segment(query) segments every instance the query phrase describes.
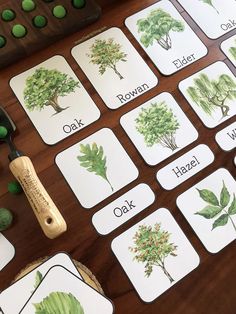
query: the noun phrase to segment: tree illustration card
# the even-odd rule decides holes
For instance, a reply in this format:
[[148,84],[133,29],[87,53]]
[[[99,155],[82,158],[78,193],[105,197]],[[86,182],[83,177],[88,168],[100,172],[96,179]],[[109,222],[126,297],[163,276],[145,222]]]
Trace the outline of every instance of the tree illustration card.
[[12,260],[15,254],[15,249],[13,245],[5,238],[1,232],[0,234],[0,271]]
[[48,272],[36,290],[19,313],[26,314],[38,313],[73,314],[95,314],[99,313],[106,314],[113,314],[113,305],[110,300],[105,297],[62,266],[53,266]]
[[236,68],[236,35],[234,35],[221,43],[221,48],[225,54],[230,60],[234,65]]
[[81,204],[84,208],[91,208],[106,198],[122,188],[137,178],[138,174],[138,170],[112,131],[107,128],[103,128],[92,135],[60,153],[56,157],[56,163]]
[[194,20],[209,38],[214,39],[218,38],[223,35],[232,30],[236,27],[235,15],[236,9],[236,0],[229,0],[225,1],[219,0],[178,0],[178,1]]
[[166,75],[170,75],[195,62],[207,54],[207,48],[196,35],[171,2],[167,0],[162,0],[135,14],[127,18],[125,22],[126,25],[139,43],[152,60],[162,74]]
[[171,94],[164,92],[131,111],[122,116],[120,122],[122,126],[135,145],[146,162],[150,165],[155,165],[182,149],[197,139],[198,135],[197,131],[179,106]]
[[[43,263],[26,275],[20,279],[10,286],[0,294],[0,307],[5,314],[9,314],[18,313],[34,291],[40,283],[50,268],[56,265],[61,265],[72,272],[77,276],[82,279],[74,264],[70,258],[66,253],[58,253]],[[11,301],[14,299],[14,302]]]
[[109,108],[115,109],[127,103],[156,86],[158,82],[157,78],[120,29],[114,27],[78,45],[72,49],[72,54],[95,88]]
[[180,82],[179,87],[180,90],[196,113],[205,125],[209,128],[213,128],[227,120],[236,114],[236,108],[235,104],[236,98],[236,78],[224,62],[218,61]]
[[50,145],[54,144],[85,127],[95,121],[100,117],[100,112],[67,62],[62,56],[57,55],[18,75],[11,79],[10,85],[16,96],[34,125],[45,143]]
[[212,253],[217,253],[230,243],[236,239],[236,182],[228,170],[221,168],[216,171],[209,176],[198,183],[182,194],[177,199],[177,205],[200,239],[208,251]]
[[196,268],[199,264],[199,257],[198,255],[169,211],[165,208],[161,208],[150,215],[113,240],[111,246],[113,251],[141,299],[146,302],[151,302]]

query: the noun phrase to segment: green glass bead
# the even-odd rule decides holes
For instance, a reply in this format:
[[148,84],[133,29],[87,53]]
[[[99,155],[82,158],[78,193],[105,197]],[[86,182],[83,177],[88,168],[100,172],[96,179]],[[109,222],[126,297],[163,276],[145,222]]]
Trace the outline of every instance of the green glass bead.
[[34,17],[33,22],[34,26],[38,28],[42,28],[46,26],[47,25],[47,21],[46,17],[39,15],[38,15]]
[[26,35],[27,31],[26,27],[20,24],[17,24],[13,26],[12,30],[12,34],[17,38],[22,38]]
[[53,15],[58,18],[61,19],[65,17],[67,13],[67,12],[64,6],[60,5],[58,5],[54,7],[53,10]]
[[4,21],[11,21],[15,19],[16,15],[14,11],[10,9],[6,9],[2,12],[1,16]]
[[3,127],[5,126],[0,126],[0,138],[2,139],[6,137],[7,133],[8,133],[7,128]]
[[72,3],[72,5],[76,8],[83,8],[85,5],[86,1],[84,0],[73,0]]
[[23,0],[21,6],[22,4],[22,9],[27,12],[29,12],[33,11],[36,7],[36,5],[34,1],[32,0]]
[[11,226],[13,220],[13,216],[11,212],[8,209],[4,208],[0,208],[0,231],[4,231],[5,230]]
[[20,194],[22,192],[22,188],[18,181],[15,181],[8,183],[8,191],[12,194]]

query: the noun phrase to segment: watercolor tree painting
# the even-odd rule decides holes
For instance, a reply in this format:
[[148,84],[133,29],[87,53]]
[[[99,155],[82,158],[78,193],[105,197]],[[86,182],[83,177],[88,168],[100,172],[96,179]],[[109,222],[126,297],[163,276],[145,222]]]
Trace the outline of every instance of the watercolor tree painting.
[[230,109],[229,105],[226,103],[230,100],[236,99],[236,83],[230,76],[226,74],[222,74],[216,79],[211,80],[206,74],[202,73],[198,77],[194,79],[194,85],[187,88],[187,92],[191,99],[207,114],[211,116],[216,111],[220,110],[221,112],[222,118],[228,116]]
[[124,78],[118,70],[117,68],[117,64],[121,62],[126,62],[127,60],[127,55],[126,53],[122,51],[122,47],[119,43],[115,42],[113,38],[108,38],[110,39],[96,39],[92,46],[90,48],[90,53],[86,55],[91,59],[90,62],[95,65],[98,65],[100,75],[102,75],[109,69],[113,70],[115,74],[119,77],[120,80],[124,79]]
[[170,14],[161,9],[152,10],[146,18],[139,19],[137,22],[138,30],[139,33],[142,33],[140,40],[143,45],[147,48],[157,42],[160,46],[166,50],[172,49],[172,41],[170,36],[170,32],[183,32],[185,28],[183,22],[179,20],[174,19]]
[[137,118],[135,119],[137,131],[144,136],[144,140],[145,144],[149,147],[153,146],[155,144],[159,144],[166,148],[172,149],[170,150],[175,151],[178,147],[176,143],[175,135],[177,130],[179,129],[180,125],[176,117],[171,109],[166,105],[164,101],[160,103],[152,103],[148,108],[142,108]]
[[214,5],[212,0],[199,0],[202,2],[209,5],[219,14],[219,12]]
[[140,225],[138,229],[133,238],[134,242],[134,247],[129,247],[129,249],[134,255],[134,259],[138,262],[144,263],[145,271],[145,276],[150,277],[153,271],[153,266],[160,267],[171,283],[175,281],[167,270],[165,265],[165,261],[169,256],[176,257],[177,246],[170,242],[170,238],[171,234],[167,231],[161,229],[161,223],[156,223],[153,228],[152,226]]
[[231,47],[230,47],[229,51],[232,56],[234,59],[235,61],[236,59],[236,39],[234,42],[235,46]]
[[212,226],[212,230],[220,226],[224,226],[230,221],[235,231],[236,231],[236,226],[232,218],[233,215],[236,215],[236,199],[235,194],[231,195],[230,194],[223,180],[223,185],[219,197],[216,196],[215,193],[208,189],[196,189],[199,193],[200,198],[205,202],[206,202],[206,206],[201,210],[194,214],[199,215],[207,219],[215,219]]
[[62,108],[59,103],[59,97],[63,97],[75,91],[76,88],[79,87],[79,82],[75,80],[70,76],[55,69],[48,69],[41,67],[36,69],[34,73],[26,79],[26,86],[23,92],[25,101],[26,107],[29,111],[39,110],[40,111],[46,107],[51,106],[55,112],[57,114],[70,107]]
[[113,192],[114,189],[109,180],[107,176],[106,156],[104,156],[104,150],[102,146],[98,146],[95,142],[91,145],[87,144],[86,145],[80,144],[80,151],[83,155],[77,156],[77,158],[80,162],[80,166],[84,167],[88,171],[95,174],[96,175],[101,177],[105,180],[106,180],[110,187]]

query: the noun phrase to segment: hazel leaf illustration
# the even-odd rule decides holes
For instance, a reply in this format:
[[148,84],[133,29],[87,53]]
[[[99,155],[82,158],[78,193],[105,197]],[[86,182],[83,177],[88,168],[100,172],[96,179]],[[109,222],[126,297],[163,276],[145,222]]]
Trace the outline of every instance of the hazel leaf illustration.
[[229,203],[230,199],[230,195],[226,187],[224,182],[223,181],[223,185],[220,196],[220,204],[224,209]]
[[217,227],[223,226],[227,224],[229,216],[228,218],[228,214],[222,214],[213,224],[212,230],[216,228]]
[[208,203],[215,206],[219,206],[219,202],[215,194],[211,191],[207,189],[201,189],[203,190],[197,189],[201,198]]
[[94,143],[90,146],[89,144],[83,145],[85,144],[80,144],[80,152],[84,155],[78,156],[77,155],[77,159],[80,161],[80,165],[90,172],[94,172],[95,174],[96,175],[101,177],[107,181],[113,191],[114,190],[110,182],[107,177],[107,175],[106,156],[104,156],[104,151],[102,146],[98,147],[96,143]]
[[42,280],[43,276],[41,273],[42,272],[37,271],[36,273],[35,280],[34,288],[36,289],[38,287]]
[[235,195],[234,193],[234,197],[232,202],[228,210],[229,215],[235,215],[236,213],[236,200]]
[[202,210],[195,213],[195,214],[203,216],[205,218],[209,219],[213,218],[217,215],[222,211],[222,208],[220,207],[209,205],[207,206],[203,209]]

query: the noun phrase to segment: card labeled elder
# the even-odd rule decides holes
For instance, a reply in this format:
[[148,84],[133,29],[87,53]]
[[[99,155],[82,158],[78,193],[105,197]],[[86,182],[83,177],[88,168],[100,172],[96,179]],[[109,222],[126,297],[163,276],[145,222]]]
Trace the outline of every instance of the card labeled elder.
[[171,94],[165,92],[147,101],[147,102],[122,116],[120,122],[122,126],[135,145],[146,162],[150,165],[155,165],[182,149],[197,139],[198,135],[197,131],[174,99]]
[[4,313],[4,314],[8,314],[19,313],[23,306],[40,283],[42,279],[46,274],[50,268],[56,265],[61,265],[72,272],[77,276],[82,279],[74,264],[68,255],[64,253],[58,253],[46,261],[17,281],[10,286],[0,294],[0,307]]
[[166,0],[162,0],[131,16],[126,19],[125,23],[136,39],[141,45],[163,75],[170,75],[178,71],[201,58],[207,54],[207,49],[201,41],[182,17],[171,2]]
[[99,293],[62,266],[54,266],[48,272],[32,296],[19,313],[25,314],[40,313],[49,313],[63,314],[67,313],[76,314],[95,314],[99,313],[106,314],[113,314],[113,305],[110,300]]
[[231,242],[236,239],[236,200],[235,196],[236,190],[236,182],[228,170],[221,168],[216,171],[209,176],[198,183],[182,194],[177,199],[177,205],[200,239],[208,251],[212,253],[216,253],[222,249]]
[[100,115],[100,112],[67,62],[62,56],[57,55],[22,73],[11,79],[10,85],[15,94],[45,143],[50,145],[54,144],[85,127],[98,119]]
[[225,54],[230,60],[234,65],[236,68],[236,35],[233,36],[222,42],[221,47],[221,48]]
[[236,108],[235,104],[236,98],[236,78],[229,68],[224,62],[218,61],[180,82],[179,87],[180,90],[196,113],[205,125],[209,128],[213,128],[227,120],[236,114]]
[[158,80],[151,70],[129,41],[120,29],[114,27],[78,45],[72,49],[72,54],[95,88],[109,108],[115,109],[127,103],[157,85]]
[[236,0],[229,0],[225,1],[219,0],[178,0],[178,1],[194,20],[210,39],[215,39],[223,35],[236,28],[236,19],[235,15],[236,9]]
[[137,178],[138,174],[138,170],[112,131],[108,128],[104,128],[62,152],[56,156],[56,163],[81,204],[84,208],[91,208],[106,198],[122,188]]
[[156,211],[113,240],[112,245],[112,249],[124,270],[131,281],[142,300],[150,303],[184,277],[199,265],[199,257],[194,249],[169,211],[169,210],[162,208]]

